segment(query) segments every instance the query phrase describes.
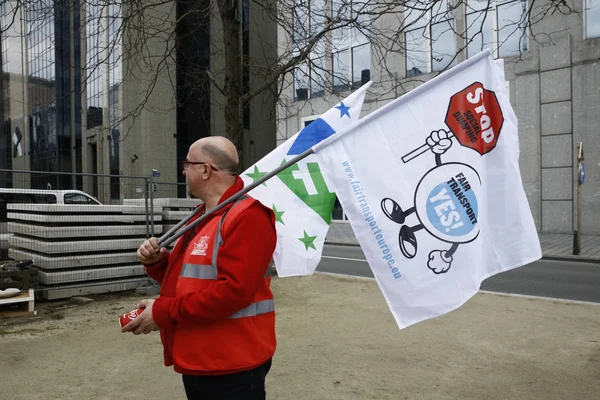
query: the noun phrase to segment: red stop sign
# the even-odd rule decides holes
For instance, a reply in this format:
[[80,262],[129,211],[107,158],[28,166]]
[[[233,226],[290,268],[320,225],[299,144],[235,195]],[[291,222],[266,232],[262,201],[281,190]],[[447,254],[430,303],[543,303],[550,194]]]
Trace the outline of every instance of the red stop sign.
[[469,147],[477,151],[482,155],[492,150],[496,145],[504,120],[502,112],[496,96],[494,92],[489,90],[485,89],[481,83],[476,82],[452,96],[450,102],[445,120],[446,124],[454,134],[458,141],[464,146]]

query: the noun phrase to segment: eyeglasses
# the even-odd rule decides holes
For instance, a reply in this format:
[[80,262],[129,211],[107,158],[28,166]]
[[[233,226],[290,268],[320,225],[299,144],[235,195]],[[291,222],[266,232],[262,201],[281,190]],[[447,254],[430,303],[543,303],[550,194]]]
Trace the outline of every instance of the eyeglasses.
[[182,166],[183,170],[187,170],[188,169],[190,165],[200,165],[204,164],[208,165],[211,169],[215,171],[219,171],[217,168],[210,164],[206,162],[197,162],[185,160],[182,160]]

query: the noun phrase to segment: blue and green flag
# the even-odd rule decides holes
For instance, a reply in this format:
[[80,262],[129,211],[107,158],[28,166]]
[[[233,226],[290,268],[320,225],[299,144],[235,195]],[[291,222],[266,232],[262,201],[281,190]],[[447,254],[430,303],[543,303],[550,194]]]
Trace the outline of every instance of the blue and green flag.
[[[252,190],[249,194],[271,208],[275,214],[278,241],[274,255],[274,260],[279,277],[289,276],[311,275],[315,270],[320,260],[325,240],[329,227],[336,196],[330,189],[318,163],[314,155],[310,155]],[[247,185],[261,178],[269,172],[325,139],[355,123],[360,117],[366,91],[371,83],[369,82],[344,99],[274,150],[242,174],[242,178]]]

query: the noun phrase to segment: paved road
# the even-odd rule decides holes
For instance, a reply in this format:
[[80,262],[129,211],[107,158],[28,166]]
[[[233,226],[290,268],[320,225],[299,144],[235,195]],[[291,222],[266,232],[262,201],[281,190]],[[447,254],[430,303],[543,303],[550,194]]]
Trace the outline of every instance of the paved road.
[[[489,291],[585,301],[600,303],[600,264],[572,261],[540,260],[525,266],[496,275],[485,280],[480,289]],[[374,277],[367,263],[364,254],[358,246],[348,246],[326,245],[323,254],[323,258],[317,269],[318,271],[368,277]]]

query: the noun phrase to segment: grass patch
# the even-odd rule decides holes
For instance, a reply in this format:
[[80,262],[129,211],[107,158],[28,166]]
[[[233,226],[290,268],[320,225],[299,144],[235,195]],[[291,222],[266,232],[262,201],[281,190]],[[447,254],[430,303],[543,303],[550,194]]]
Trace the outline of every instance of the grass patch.
[[[21,330],[13,331],[8,331],[4,329],[0,329],[0,335],[20,334],[25,333],[39,333],[44,331],[44,330],[32,328],[26,328]],[[57,328],[50,327],[45,330],[51,330]]]
[[64,315],[58,314],[53,314],[49,317],[51,317],[51,319],[56,320],[61,320],[65,318]]
[[27,329],[23,329],[13,332],[14,334],[29,333],[37,333],[42,332],[42,330],[33,328],[25,328]]

